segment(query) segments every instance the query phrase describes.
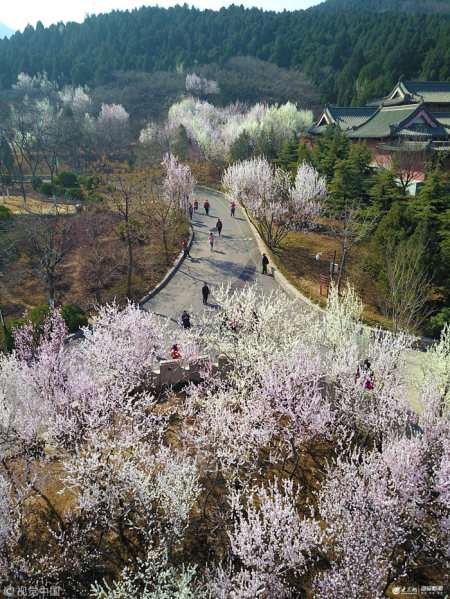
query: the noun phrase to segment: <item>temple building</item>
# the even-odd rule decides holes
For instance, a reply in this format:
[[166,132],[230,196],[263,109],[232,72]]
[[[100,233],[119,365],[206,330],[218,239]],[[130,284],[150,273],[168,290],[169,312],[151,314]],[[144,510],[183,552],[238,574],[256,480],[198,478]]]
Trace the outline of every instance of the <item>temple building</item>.
[[431,153],[450,150],[450,82],[420,81],[404,81],[400,80],[388,96],[368,103],[365,107],[355,108],[339,108],[327,104],[315,125],[309,129],[307,137],[311,146],[314,144],[314,137],[323,133],[326,127],[338,125],[350,140],[356,143],[363,139],[374,152],[374,160],[372,166],[376,169],[389,168],[394,153],[403,160],[407,155],[408,165],[415,164],[414,170],[410,175],[410,193],[414,193],[425,177],[424,166]]

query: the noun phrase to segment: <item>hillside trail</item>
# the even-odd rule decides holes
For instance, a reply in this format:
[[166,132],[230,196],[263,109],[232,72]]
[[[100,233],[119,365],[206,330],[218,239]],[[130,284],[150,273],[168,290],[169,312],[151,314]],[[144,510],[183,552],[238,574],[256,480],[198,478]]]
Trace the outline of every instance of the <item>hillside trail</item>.
[[[187,310],[191,316],[192,327],[195,325],[195,314],[204,310],[221,309],[215,300],[214,290],[217,286],[230,284],[232,290],[242,288],[249,283],[256,284],[261,293],[268,294],[273,290],[279,289],[279,285],[271,275],[262,275],[261,254],[247,221],[237,206],[235,218],[230,217],[229,204],[223,194],[205,189],[197,189],[195,195],[199,203],[198,212],[194,212],[191,223],[194,231],[194,241],[190,252],[191,258],[187,257],[169,283],[154,297],[141,305],[142,309],[153,312],[169,320],[171,329],[180,328],[182,310]],[[203,305],[201,289],[206,281],[211,291],[207,306]],[[223,222],[223,229],[220,237],[216,226],[218,218]],[[210,202],[209,216],[206,215],[203,205],[206,199]],[[214,238],[214,246],[211,252],[208,237],[212,231]]]

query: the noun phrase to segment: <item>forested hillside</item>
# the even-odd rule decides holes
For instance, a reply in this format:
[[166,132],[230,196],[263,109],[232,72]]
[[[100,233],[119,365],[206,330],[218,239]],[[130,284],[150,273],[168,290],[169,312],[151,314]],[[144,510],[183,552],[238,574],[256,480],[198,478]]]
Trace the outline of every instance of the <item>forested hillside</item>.
[[412,14],[421,13],[450,13],[450,0],[327,0],[321,4],[317,8],[325,10],[367,11],[401,11]]
[[177,6],[173,8],[146,7],[136,10],[89,17],[81,24],[71,23],[54,25],[45,29],[41,23],[0,42],[0,82],[4,89],[15,83],[21,71],[32,76],[45,70],[49,78],[60,86],[69,83],[94,86],[109,84],[114,72],[140,72],[173,71],[181,64],[190,69],[215,64],[218,70],[232,57],[249,55],[288,69],[302,71],[318,85],[323,100],[345,105],[364,104],[367,99],[386,94],[402,74],[408,79],[447,80],[450,76],[450,15],[434,14],[425,15],[387,12],[332,11],[333,1],[328,12],[319,7],[303,11],[277,13],[234,6],[216,11]]

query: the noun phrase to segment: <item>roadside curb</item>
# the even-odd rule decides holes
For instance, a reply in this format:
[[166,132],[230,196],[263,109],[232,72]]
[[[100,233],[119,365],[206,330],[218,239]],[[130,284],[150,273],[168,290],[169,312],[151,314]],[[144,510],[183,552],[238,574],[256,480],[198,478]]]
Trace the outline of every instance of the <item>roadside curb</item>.
[[[273,276],[283,290],[294,299],[297,299],[307,304],[318,311],[325,314],[327,310],[325,310],[304,296],[276,269],[272,267]],[[421,351],[425,351],[439,342],[439,341],[424,337],[417,337],[413,343],[412,348]],[[261,253],[264,252],[270,251],[261,238],[259,233],[246,212],[242,207],[241,211],[245,216],[254,235]],[[363,323],[362,328],[372,331],[377,330],[377,329],[364,324]],[[379,329],[385,332],[390,332],[384,329]]]
[[[299,300],[313,308],[323,313],[326,311],[298,291],[285,277],[279,270],[272,266],[271,268],[273,277],[284,291],[293,298]],[[266,253],[271,251],[265,244],[255,226],[249,217],[245,209],[241,208],[241,211],[244,215],[253,233],[259,249],[261,253]]]
[[[184,260],[184,251],[182,250],[176,259],[174,266],[170,270],[157,286],[147,295],[138,302],[139,307],[140,307],[155,296],[168,284],[180,267]],[[190,224],[190,237],[188,245],[188,251],[190,251],[192,247],[195,235],[191,222]]]

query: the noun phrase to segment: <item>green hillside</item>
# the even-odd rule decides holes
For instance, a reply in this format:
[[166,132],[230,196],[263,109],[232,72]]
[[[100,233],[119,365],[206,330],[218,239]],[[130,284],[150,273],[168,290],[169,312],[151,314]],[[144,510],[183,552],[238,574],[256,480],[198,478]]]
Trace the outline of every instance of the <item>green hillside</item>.
[[323,5],[303,11],[277,13],[234,6],[216,11],[190,8],[186,5],[172,8],[146,7],[129,12],[115,11],[109,14],[89,17],[81,24],[73,23],[53,25],[47,29],[39,22],[35,28],[28,26],[23,33],[16,33],[9,39],[0,40],[0,84],[5,89],[15,83],[21,71],[33,76],[43,71],[60,86],[68,83],[95,86],[108,84],[117,72],[138,72],[173,71],[182,63],[185,69],[198,69],[205,65],[215,65],[219,70],[233,57],[252,56],[285,68],[304,72],[319,88],[321,99],[343,105],[364,104],[367,99],[385,95],[402,74],[407,79],[450,80],[450,15],[379,12],[335,11],[332,7],[369,6],[388,2],[393,6],[407,3],[396,0],[329,0]]
[[316,8],[323,10],[336,10],[355,11],[359,12],[368,11],[382,12],[387,11],[405,12],[411,14],[423,13],[427,14],[446,13],[450,14],[450,0],[327,0]]

